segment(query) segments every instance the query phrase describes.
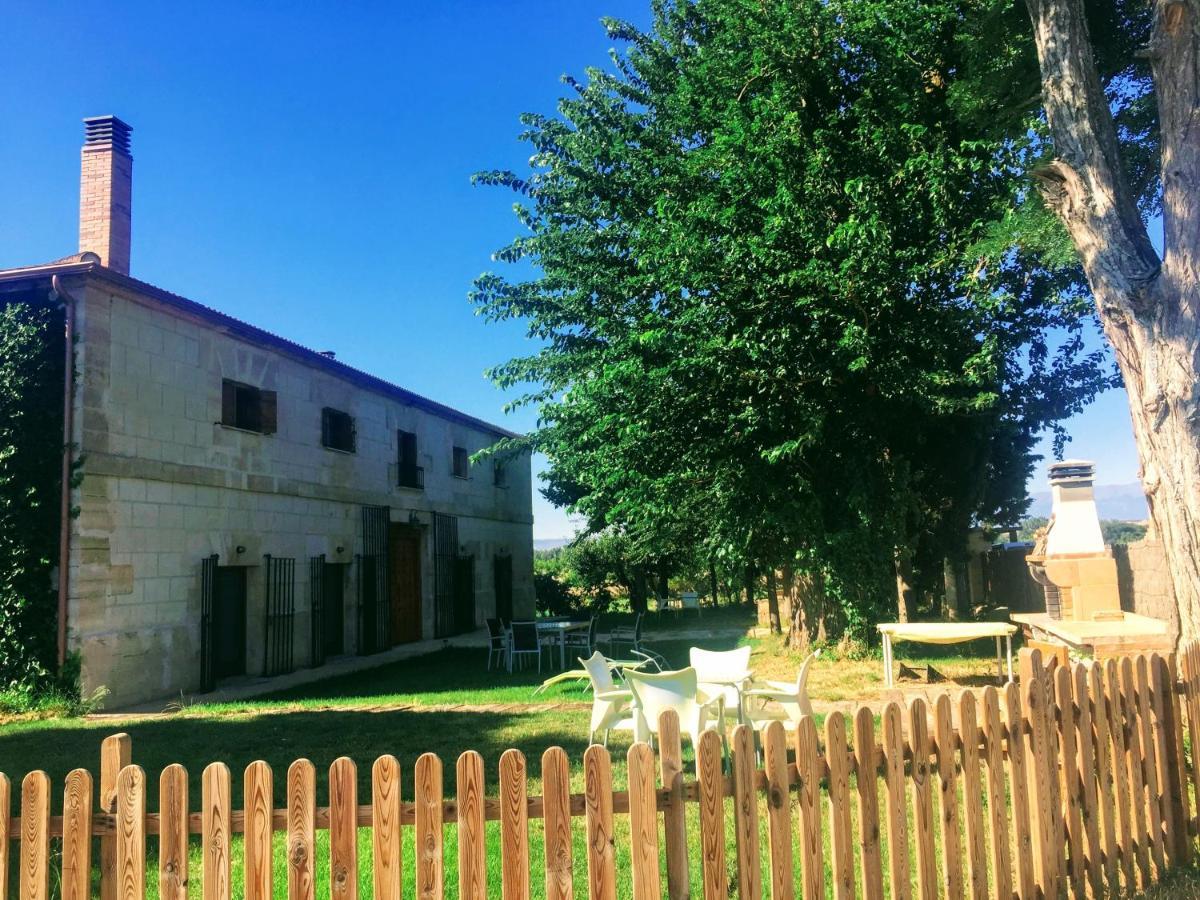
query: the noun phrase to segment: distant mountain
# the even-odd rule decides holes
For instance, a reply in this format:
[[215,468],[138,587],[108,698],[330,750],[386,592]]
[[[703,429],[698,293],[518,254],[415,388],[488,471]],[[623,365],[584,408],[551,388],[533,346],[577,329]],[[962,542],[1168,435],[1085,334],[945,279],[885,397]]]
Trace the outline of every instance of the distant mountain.
[[[1149,518],[1148,508],[1140,482],[1116,485],[1095,485],[1095,496],[1099,518],[1126,521],[1143,521]],[[1052,503],[1050,491],[1033,493],[1028,515],[1034,517],[1049,517]]]
[[533,540],[534,550],[549,550],[564,546],[570,542],[572,538],[542,538]]

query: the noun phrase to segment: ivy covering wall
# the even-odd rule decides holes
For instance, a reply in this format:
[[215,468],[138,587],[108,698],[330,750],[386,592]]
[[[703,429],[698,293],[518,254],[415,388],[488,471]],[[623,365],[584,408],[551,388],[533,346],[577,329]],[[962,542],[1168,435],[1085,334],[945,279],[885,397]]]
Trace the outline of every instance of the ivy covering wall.
[[64,379],[64,312],[45,290],[35,294],[0,296],[0,690],[13,688],[36,689],[51,682],[56,670],[57,598],[54,570],[57,565],[61,498],[62,402]]

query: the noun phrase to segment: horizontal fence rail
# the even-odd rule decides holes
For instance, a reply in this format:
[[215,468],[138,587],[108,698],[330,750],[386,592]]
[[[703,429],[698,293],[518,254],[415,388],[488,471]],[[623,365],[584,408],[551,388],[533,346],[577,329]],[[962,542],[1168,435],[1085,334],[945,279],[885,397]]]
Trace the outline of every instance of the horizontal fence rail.
[[[370,768],[370,796],[359,798],[357,764],[343,756],[321,774],[304,758],[279,773],[257,761],[241,772],[243,805],[233,809],[233,774],[223,762],[205,767],[197,805],[184,766],[170,765],[158,775],[158,810],[147,810],[147,774],[134,763],[128,735],[104,740],[97,783],[85,768],[66,776],[60,815],[51,815],[51,783],[45,772],[29,772],[19,785],[19,815],[12,816],[12,784],[0,774],[0,900],[84,900],[96,891],[103,900],[143,900],[152,878],[159,897],[265,900],[275,892],[275,867],[284,866],[288,898],[314,900],[319,871],[328,878],[331,900],[358,900],[360,829],[369,829],[371,891],[376,900],[399,900],[406,884],[418,900],[441,899],[453,877],[459,898],[477,900],[499,893],[503,900],[528,900],[535,885],[549,899],[688,898],[697,884],[704,900],[853,898],[909,900],[1113,896],[1142,889],[1171,868],[1190,864],[1197,825],[1190,810],[1200,774],[1185,756],[1185,736],[1194,748],[1200,713],[1200,649],[1192,645],[1177,657],[1152,655],[1046,668],[1038,651],[1022,651],[1018,683],[924,700],[826,716],[821,728],[808,716],[789,732],[777,721],[759,733],[738,725],[728,746],[719,732],[705,731],[685,768],[678,720],[668,712],[659,723],[658,751],[637,742],[626,753],[625,790],[614,790],[613,760],[606,748],[594,744],[582,755],[583,792],[571,792],[571,762],[561,748],[548,748],[540,759],[541,793],[530,793],[526,756],[510,749],[498,761],[497,795],[486,794],[485,759],[466,751],[449,768],[433,753],[419,756],[406,774],[395,756],[380,756]],[[191,836],[200,836],[200,885],[188,885]],[[586,883],[577,883],[575,859],[580,847],[586,858]],[[404,831],[411,831],[414,859],[402,856]],[[284,785],[285,806],[274,806],[276,778]],[[285,852],[276,859],[272,837],[282,832]],[[445,851],[449,828],[455,835],[456,859]],[[317,781],[323,782],[328,804],[318,806]],[[534,872],[534,841],[545,871]]]

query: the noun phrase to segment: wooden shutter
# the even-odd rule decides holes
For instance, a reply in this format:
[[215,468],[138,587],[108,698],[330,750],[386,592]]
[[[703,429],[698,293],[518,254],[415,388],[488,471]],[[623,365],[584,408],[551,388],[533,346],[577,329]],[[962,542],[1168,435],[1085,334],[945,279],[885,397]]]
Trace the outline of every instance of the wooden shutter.
[[259,395],[260,409],[261,433],[266,434],[274,434],[277,430],[277,393],[273,391],[262,390]]
[[327,407],[322,409],[321,422],[321,442],[323,447],[331,447],[333,443],[331,423],[331,409]]
[[236,426],[236,382],[226,379],[222,381],[222,394],[221,423],[226,426]]

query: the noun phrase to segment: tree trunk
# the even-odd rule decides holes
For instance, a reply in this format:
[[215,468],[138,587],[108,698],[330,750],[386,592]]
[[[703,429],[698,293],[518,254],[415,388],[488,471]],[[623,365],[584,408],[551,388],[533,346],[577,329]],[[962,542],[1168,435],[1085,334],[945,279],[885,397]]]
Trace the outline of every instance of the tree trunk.
[[710,592],[712,600],[711,601],[714,608],[719,605],[718,590],[719,584],[715,564],[710,563],[709,572]]
[[781,634],[782,632],[777,586],[776,573],[773,566],[768,569],[767,578],[768,604],[768,614],[771,634]]
[[751,607],[755,606],[754,593],[756,576],[754,564],[749,562],[745,567],[744,578],[744,584],[745,604]]
[[1141,473],[1153,522],[1163,544],[1179,610],[1181,642],[1200,637],[1200,394],[1196,386],[1200,361],[1200,87],[1200,0],[1155,0],[1153,34],[1147,51],[1151,60],[1160,117],[1162,162],[1164,253],[1161,262],[1153,249],[1122,168],[1115,126],[1095,68],[1081,0],[1027,0],[1041,67],[1044,104],[1059,159],[1035,173],[1044,198],[1066,226],[1079,253],[1106,333],[1113,347],[1128,393]]
[[915,610],[915,591],[913,585],[913,570],[910,556],[902,550],[896,550],[895,564],[898,622],[909,622]]

